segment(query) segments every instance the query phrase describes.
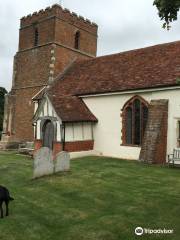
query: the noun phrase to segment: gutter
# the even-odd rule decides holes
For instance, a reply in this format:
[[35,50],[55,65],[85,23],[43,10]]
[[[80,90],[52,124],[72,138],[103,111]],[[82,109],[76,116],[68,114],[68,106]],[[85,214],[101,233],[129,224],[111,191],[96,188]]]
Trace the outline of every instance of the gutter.
[[121,95],[134,93],[138,93],[151,92],[164,91],[180,89],[180,86],[176,85],[171,85],[173,86],[169,86],[149,88],[134,89],[118,91],[106,92],[93,93],[79,94],[75,95],[81,98],[96,97],[104,96]]

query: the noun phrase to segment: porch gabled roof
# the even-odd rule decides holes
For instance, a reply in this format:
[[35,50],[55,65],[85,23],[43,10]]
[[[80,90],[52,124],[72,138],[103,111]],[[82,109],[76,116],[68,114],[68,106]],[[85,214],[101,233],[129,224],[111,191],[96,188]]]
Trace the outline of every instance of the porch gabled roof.
[[92,113],[81,99],[77,97],[70,96],[62,97],[54,95],[52,96],[48,95],[49,98],[56,112],[62,121],[63,122],[97,122],[97,119]]

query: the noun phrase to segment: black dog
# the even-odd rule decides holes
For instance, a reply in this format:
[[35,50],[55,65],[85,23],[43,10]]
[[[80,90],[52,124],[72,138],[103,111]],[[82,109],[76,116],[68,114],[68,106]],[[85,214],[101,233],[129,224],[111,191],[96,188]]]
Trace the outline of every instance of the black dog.
[[10,196],[8,189],[2,186],[0,186],[0,204],[1,218],[3,218],[3,206],[2,208],[3,202],[5,202],[6,208],[6,216],[10,215],[9,214],[9,210],[8,207],[9,201],[15,200],[11,197]]

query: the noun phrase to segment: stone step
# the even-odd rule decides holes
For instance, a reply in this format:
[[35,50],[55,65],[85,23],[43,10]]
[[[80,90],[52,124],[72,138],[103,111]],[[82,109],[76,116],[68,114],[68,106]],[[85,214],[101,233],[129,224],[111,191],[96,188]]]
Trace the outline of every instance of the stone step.
[[5,150],[6,148],[5,147],[7,143],[8,142],[0,142],[0,150]]
[[15,142],[1,141],[0,142],[0,150],[17,150],[19,146],[19,143]]

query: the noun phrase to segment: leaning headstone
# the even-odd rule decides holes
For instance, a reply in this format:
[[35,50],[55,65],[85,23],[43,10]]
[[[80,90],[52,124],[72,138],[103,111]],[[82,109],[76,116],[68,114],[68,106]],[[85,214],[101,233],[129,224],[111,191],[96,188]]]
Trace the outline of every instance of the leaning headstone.
[[69,171],[70,169],[70,154],[68,152],[62,151],[64,152],[61,152],[56,155],[55,164],[55,172]]
[[53,156],[52,151],[52,150],[46,147],[42,147],[35,153],[34,158],[34,178],[41,177],[41,176],[53,174],[54,170]]

